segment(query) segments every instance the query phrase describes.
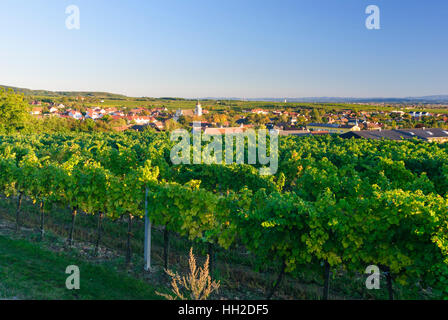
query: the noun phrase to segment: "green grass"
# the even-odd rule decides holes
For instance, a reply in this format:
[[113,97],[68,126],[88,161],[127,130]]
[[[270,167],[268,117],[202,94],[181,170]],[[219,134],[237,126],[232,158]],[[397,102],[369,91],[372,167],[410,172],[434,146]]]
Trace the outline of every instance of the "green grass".
[[[126,219],[114,222],[108,219],[103,220],[103,237],[101,243],[102,247],[110,249],[112,254],[93,258],[93,244],[96,239],[96,217],[80,213],[77,218],[75,229],[75,248],[68,249],[65,244],[71,219],[70,210],[56,206],[46,211],[46,233],[45,240],[41,242],[38,230],[39,222],[39,213],[35,205],[25,199],[22,205],[21,218],[23,229],[20,234],[14,236],[13,229],[15,218],[15,199],[0,199],[0,223],[6,224],[1,230],[10,238],[22,237],[27,241],[21,241],[23,246],[35,248],[30,243],[37,241],[37,251],[55,255],[59,259],[63,259],[63,263],[56,267],[57,263],[37,263],[30,268],[41,268],[39,283],[56,282],[42,293],[40,287],[33,285],[34,272],[27,277],[19,277],[15,274],[24,275],[31,271],[15,272],[4,270],[12,265],[5,261],[3,251],[7,247],[0,240],[0,298],[56,299],[144,299],[158,298],[151,286],[162,292],[166,292],[170,284],[163,271],[163,232],[157,228],[152,229],[152,264],[155,269],[149,276],[143,273],[143,247],[144,229],[142,220],[136,220],[133,225],[132,251],[133,255],[131,267],[125,267],[124,258],[127,227]],[[265,299],[266,295],[265,291],[272,283],[277,275],[278,266],[273,263],[263,267],[255,273],[255,257],[247,253],[244,248],[236,247],[228,250],[216,249],[217,267],[214,274],[214,278],[221,281],[220,293],[213,298]],[[286,276],[275,297],[277,299],[321,299],[323,280],[321,271],[301,268]],[[349,274],[343,271],[333,270],[336,274],[331,278],[331,299],[387,299],[386,281],[382,279],[382,290],[366,290],[365,285],[365,274]],[[186,272],[189,247],[194,247],[195,254],[201,264],[207,251],[205,245],[172,234],[170,238],[170,269],[181,273]],[[78,265],[81,270],[81,290],[77,292],[65,290],[65,267],[71,264]],[[428,295],[410,291],[406,288],[394,283],[394,289],[397,299],[431,299]],[[133,277],[125,283],[137,283],[139,288],[150,287],[149,291],[135,289],[132,285],[111,284],[117,281],[117,270],[126,270],[127,277]],[[22,261],[19,265],[37,258],[19,246],[18,255]],[[104,284],[104,274],[110,274],[110,278]],[[92,266],[104,272],[94,271],[90,272]],[[50,248],[50,253],[39,248]],[[85,294],[81,294],[84,289],[89,291]],[[39,258],[45,257],[40,253]]]
[[[141,280],[133,278],[108,266],[91,264],[70,256],[69,254],[52,252],[40,248],[38,244],[33,244],[27,241],[9,239],[0,235],[0,298],[5,299],[111,299],[161,299],[155,293],[155,288]],[[65,286],[66,279],[69,275],[65,273],[66,267],[70,265],[77,265],[80,270],[80,290],[68,290]]]

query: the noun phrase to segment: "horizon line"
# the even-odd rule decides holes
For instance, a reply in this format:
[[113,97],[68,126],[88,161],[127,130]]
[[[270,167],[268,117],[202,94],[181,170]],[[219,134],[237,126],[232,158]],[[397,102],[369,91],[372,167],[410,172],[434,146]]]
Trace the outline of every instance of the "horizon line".
[[129,98],[151,98],[156,99],[169,98],[191,100],[198,100],[196,99],[205,100],[238,100],[243,101],[248,99],[261,101],[272,100],[277,100],[312,99],[328,99],[363,100],[406,99],[419,99],[429,97],[444,97],[448,99],[448,93],[444,94],[430,94],[411,96],[334,96],[325,95],[319,96],[297,96],[259,97],[246,97],[224,96],[208,96],[196,97],[192,96],[188,97],[184,96],[148,96],[144,95],[138,96],[129,95],[125,93],[120,93],[104,90],[67,90],[39,89],[35,89],[23,87],[18,87],[11,85],[6,85],[0,84],[0,87],[14,88],[19,90],[42,91],[47,91],[57,93],[65,92],[70,93],[103,93],[115,95],[120,95]]

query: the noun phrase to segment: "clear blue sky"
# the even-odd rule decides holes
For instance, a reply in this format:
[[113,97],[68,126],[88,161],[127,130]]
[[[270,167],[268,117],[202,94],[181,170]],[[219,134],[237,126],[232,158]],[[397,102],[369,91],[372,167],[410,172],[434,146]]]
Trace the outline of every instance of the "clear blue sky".
[[[1,0],[0,23],[0,84],[37,89],[107,91],[135,96],[220,97],[299,97],[320,96],[395,97],[442,94],[448,94],[448,0],[226,0],[31,0]],[[367,30],[365,26],[365,10],[368,4],[378,5],[381,10],[381,30]],[[68,30],[65,26],[65,8],[71,4],[79,5],[81,15],[81,30]]]

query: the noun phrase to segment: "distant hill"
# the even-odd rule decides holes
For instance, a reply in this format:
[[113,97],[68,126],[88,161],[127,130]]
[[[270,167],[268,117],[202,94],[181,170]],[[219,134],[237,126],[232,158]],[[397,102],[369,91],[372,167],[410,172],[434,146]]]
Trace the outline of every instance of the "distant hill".
[[411,99],[421,100],[430,101],[442,101],[447,102],[448,100],[448,95],[433,95],[431,96],[426,96],[420,97],[408,98]]
[[[415,104],[448,104],[448,95],[434,95],[432,96],[413,97],[397,98],[374,98],[376,97],[368,98],[344,97],[316,97],[294,98],[286,98],[287,102],[297,102],[320,103],[392,103]],[[282,98],[259,98],[257,99],[246,99],[252,101],[263,101],[282,102],[286,99]]]
[[[378,98],[374,97],[370,98],[342,97],[315,97],[293,98],[287,98],[287,102],[322,103],[392,103],[415,104],[448,104],[448,95],[432,95],[430,96],[395,98]],[[16,92],[22,93],[28,96],[62,97],[74,97],[79,96],[99,98],[110,99],[125,99],[130,98],[124,95],[105,92],[73,91],[59,91],[37,90],[0,85],[0,88],[12,89]],[[254,101],[280,102],[284,102],[285,98],[252,98],[246,99],[234,97],[207,97],[200,100],[231,100]],[[188,99],[169,97],[162,97],[157,99],[175,101],[190,100]],[[138,98],[140,99],[150,100],[154,98],[142,98]]]
[[14,90],[14,92],[18,93],[22,93],[28,96],[35,96],[58,97],[64,97],[62,96],[70,97],[74,97],[79,96],[101,98],[115,99],[119,99],[128,98],[124,95],[116,94],[104,92],[98,92],[76,91],[59,91],[37,90],[33,90],[25,88],[20,88],[2,85],[0,85],[0,88],[6,89],[6,90],[10,89]]

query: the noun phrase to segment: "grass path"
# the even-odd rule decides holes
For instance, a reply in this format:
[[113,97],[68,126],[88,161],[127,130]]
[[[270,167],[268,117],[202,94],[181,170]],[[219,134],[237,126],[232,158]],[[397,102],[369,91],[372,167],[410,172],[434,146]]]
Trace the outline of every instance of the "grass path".
[[[64,253],[51,252],[41,248],[37,245],[24,240],[13,240],[0,235],[0,299],[161,299],[155,293],[155,288],[143,281],[129,276],[106,266],[96,265],[76,259]],[[73,264],[78,266],[80,270],[80,290],[68,290],[65,286],[66,279],[69,275],[65,273],[66,267]]]

